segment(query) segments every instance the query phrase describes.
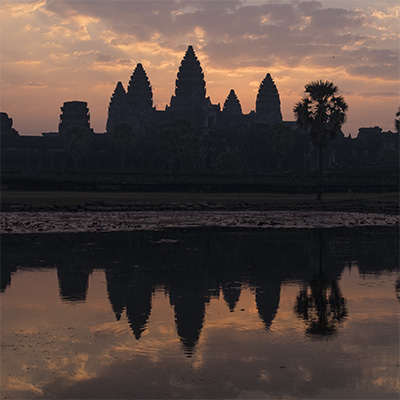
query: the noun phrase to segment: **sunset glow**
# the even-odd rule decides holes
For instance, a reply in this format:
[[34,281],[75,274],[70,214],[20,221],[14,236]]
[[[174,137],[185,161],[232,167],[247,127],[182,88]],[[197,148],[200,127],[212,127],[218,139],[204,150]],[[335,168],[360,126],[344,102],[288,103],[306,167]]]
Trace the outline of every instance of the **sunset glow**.
[[244,113],[254,110],[258,87],[268,71],[273,78],[280,93],[283,120],[294,120],[293,105],[303,96],[304,84],[318,79],[334,81],[349,105],[348,121],[343,128],[344,133],[356,136],[359,127],[377,125],[386,130],[394,130],[394,118],[399,105],[399,3],[394,0],[376,2],[355,0],[343,1],[324,0],[316,1],[262,1],[228,0],[194,1],[46,0],[29,1],[3,0],[1,7],[1,110],[14,119],[14,127],[23,135],[38,135],[47,131],[57,131],[60,108],[63,102],[76,99],[88,102],[91,115],[91,125],[97,133],[104,132],[109,101],[117,82],[121,81],[125,88],[137,63],[142,63],[152,85],[154,104],[158,110],[163,110],[174,93],[176,74],[188,45],[193,46],[204,71],[208,95],[214,104],[223,103],[231,88],[235,89]]

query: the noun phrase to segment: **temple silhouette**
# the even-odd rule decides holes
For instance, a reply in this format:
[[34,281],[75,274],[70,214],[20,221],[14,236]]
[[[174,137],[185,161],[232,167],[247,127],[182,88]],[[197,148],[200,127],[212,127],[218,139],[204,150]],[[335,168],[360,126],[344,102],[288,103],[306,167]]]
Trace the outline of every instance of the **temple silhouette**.
[[[137,64],[125,91],[122,83],[118,82],[112,95],[108,110],[107,133],[112,134],[115,127],[118,123],[124,122],[135,128],[139,128],[181,118],[186,118],[191,120],[197,128],[225,127],[228,123],[233,124],[248,123],[253,122],[273,124],[282,122],[279,93],[269,72],[260,85],[256,101],[256,111],[246,115],[242,113],[241,103],[232,88],[224,103],[222,110],[220,104],[212,104],[210,97],[206,97],[206,85],[203,70],[192,46],[189,46],[179,68],[175,85],[175,93],[164,111],[156,110],[153,106],[153,95],[150,81],[141,63]],[[86,122],[84,118],[85,111],[82,107],[82,123]],[[76,111],[81,107],[80,103],[76,103]]]
[[[271,75],[267,73],[260,83],[255,103],[255,110],[245,115],[234,89],[229,90],[223,105],[213,103],[206,93],[206,83],[203,70],[192,46],[189,46],[178,69],[174,93],[164,110],[157,110],[153,103],[153,92],[151,82],[142,64],[137,64],[126,87],[119,81],[111,95],[105,133],[95,133],[90,125],[90,110],[86,101],[67,101],[62,106],[57,132],[43,132],[41,137],[21,136],[13,127],[13,120],[5,113],[1,113],[1,166],[3,183],[18,186],[19,179],[34,178],[49,186],[61,184],[60,173],[69,174],[67,179],[77,185],[88,185],[94,188],[108,179],[119,185],[123,182],[136,189],[138,185],[160,184],[168,182],[172,185],[209,185],[231,184],[252,186],[271,184],[269,190],[276,190],[270,176],[286,174],[288,185],[297,192],[306,191],[313,179],[306,177],[317,169],[318,153],[310,142],[308,133],[299,129],[294,121],[283,121],[279,91]],[[360,128],[357,138],[346,137],[341,131],[326,148],[325,167],[328,171],[326,189],[339,190],[398,190],[399,159],[399,135],[390,131],[384,133],[380,127]],[[76,177],[76,172],[88,174],[84,183]],[[218,179],[214,175],[230,175],[233,177]],[[110,173],[125,176],[107,178]],[[164,174],[175,174],[167,179]],[[186,174],[191,177],[175,177]]]

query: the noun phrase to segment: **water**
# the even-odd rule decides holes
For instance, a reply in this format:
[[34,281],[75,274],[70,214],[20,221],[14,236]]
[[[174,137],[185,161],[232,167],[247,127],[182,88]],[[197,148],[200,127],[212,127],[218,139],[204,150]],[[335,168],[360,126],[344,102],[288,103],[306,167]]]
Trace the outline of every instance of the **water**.
[[1,315],[2,319],[2,398],[86,399],[137,398],[271,398],[358,399],[399,398],[399,326],[398,233],[396,228],[348,228],[343,229],[211,230],[174,230],[162,232],[127,232],[72,234],[6,235],[2,237]]

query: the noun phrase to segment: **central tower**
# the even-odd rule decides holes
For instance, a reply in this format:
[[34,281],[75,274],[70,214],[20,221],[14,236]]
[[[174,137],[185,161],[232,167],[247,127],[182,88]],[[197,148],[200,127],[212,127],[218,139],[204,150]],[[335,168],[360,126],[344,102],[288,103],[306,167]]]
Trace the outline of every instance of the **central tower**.
[[278,91],[276,86],[270,74],[268,72],[266,76],[261,83],[259,89],[256,101],[256,112],[257,118],[268,123],[278,123],[282,122],[282,117],[280,105],[280,99]]
[[171,97],[170,109],[174,111],[181,109],[191,109],[202,108],[206,103],[206,93],[204,75],[199,61],[197,58],[192,46],[189,45],[178,72],[176,81],[175,96]]

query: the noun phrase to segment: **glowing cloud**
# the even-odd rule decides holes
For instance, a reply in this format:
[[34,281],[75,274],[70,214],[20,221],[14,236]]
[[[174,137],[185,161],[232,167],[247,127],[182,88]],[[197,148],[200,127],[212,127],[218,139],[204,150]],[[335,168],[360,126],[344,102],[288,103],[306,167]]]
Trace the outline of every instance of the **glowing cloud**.
[[[270,1],[138,1],[107,0],[103,1],[58,0],[24,1],[4,0],[1,7],[2,39],[2,111],[9,112],[21,134],[38,134],[55,128],[61,104],[77,96],[89,103],[94,129],[99,132],[104,131],[109,98],[117,81],[127,82],[137,62],[142,62],[154,89],[154,100],[158,107],[169,103],[180,62],[188,45],[192,44],[204,69],[208,93],[214,103],[222,103],[232,87],[238,93],[244,113],[254,109],[255,96],[254,92],[267,72],[271,73],[281,94],[283,116],[285,120],[293,120],[292,106],[301,96],[305,84],[311,80],[326,79],[333,81],[344,92],[351,93],[348,123],[344,127],[345,132],[357,133],[358,127],[369,124],[380,125],[384,130],[393,129],[393,119],[398,106],[392,96],[378,95],[392,91],[399,81],[399,42],[398,19],[400,8],[394,1],[372,2],[349,1],[345,2],[329,0],[279,3]],[[35,90],[31,85],[27,96],[26,86],[20,82],[42,82]],[[59,91],[60,86],[70,89],[69,96]],[[40,114],[40,118],[29,113],[29,109]],[[370,93],[369,99],[356,93]],[[362,114],[368,115],[370,121],[363,121]],[[42,107],[32,107],[32,103],[40,103]]]

